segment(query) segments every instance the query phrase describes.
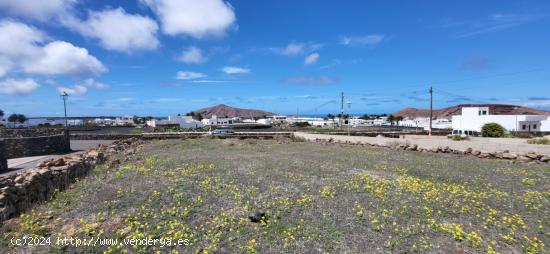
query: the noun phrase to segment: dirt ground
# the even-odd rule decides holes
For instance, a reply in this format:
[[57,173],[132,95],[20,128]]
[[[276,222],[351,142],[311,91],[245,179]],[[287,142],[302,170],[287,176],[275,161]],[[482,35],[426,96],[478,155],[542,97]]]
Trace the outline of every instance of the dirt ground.
[[[5,222],[0,228],[0,253],[288,253],[547,253],[550,246],[550,167],[539,165],[512,164],[506,161],[404,151],[380,148],[283,140],[206,139],[166,140],[148,142],[133,155],[120,155],[121,164],[98,167],[88,176],[57,195],[51,200],[20,216]],[[126,240],[145,239],[188,239],[188,245],[165,246],[121,243]],[[116,239],[118,244],[110,242],[80,246],[55,244],[62,238],[95,239]],[[10,241],[27,236],[49,238],[52,245],[17,246]]]

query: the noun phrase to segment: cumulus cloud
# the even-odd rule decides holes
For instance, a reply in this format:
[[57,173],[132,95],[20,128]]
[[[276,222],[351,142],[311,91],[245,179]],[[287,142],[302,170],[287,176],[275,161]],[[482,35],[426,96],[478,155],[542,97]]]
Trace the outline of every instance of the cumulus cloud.
[[88,88],[82,85],[74,85],[76,86],[68,87],[57,87],[58,94],[59,93],[64,93],[64,92],[70,95],[83,95],[87,93],[88,89]]
[[284,80],[284,82],[289,84],[306,85],[328,85],[335,84],[339,81],[338,80],[334,78],[326,76],[315,77],[299,76],[293,76],[295,77],[290,77]]
[[27,78],[25,79],[9,79],[2,81],[0,81],[0,93],[10,95],[19,95],[30,94],[40,86],[31,78]]
[[67,15],[76,3],[76,0],[41,0],[37,1],[17,0],[0,0],[0,9],[4,10],[11,15],[39,21],[46,21],[54,17],[62,16],[63,15]]
[[12,71],[22,71],[28,74],[61,75],[70,75],[91,74],[96,75],[105,72],[107,69],[98,59],[93,56],[85,49],[64,41],[54,41],[48,42],[48,37],[38,29],[16,21],[5,20],[0,22],[0,74],[6,75]]
[[98,39],[102,47],[109,50],[125,52],[129,52],[133,50],[152,50],[157,48],[160,44],[157,38],[158,25],[155,21],[148,17],[135,14],[127,14],[124,9],[120,8],[98,11],[93,11],[89,12],[87,20],[81,21],[75,18],[65,19],[64,24],[70,28],[89,38],[93,38]]
[[340,37],[340,44],[347,46],[359,46],[374,47],[376,46],[385,40],[385,35],[373,34],[369,35],[361,36],[344,36]]
[[97,75],[106,71],[106,67],[96,58],[90,55],[86,49],[77,47],[67,42],[61,41],[54,41],[44,46],[41,51],[42,51],[37,57],[27,62],[23,67],[24,70],[29,73],[51,75],[70,74],[68,75],[89,74]]
[[305,65],[311,65],[317,63],[317,62],[320,58],[320,54],[316,53],[314,53],[305,57],[304,62]]
[[232,66],[227,66],[222,69],[222,71],[225,73],[229,75],[245,75],[250,73],[250,69],[238,67]]
[[163,33],[174,36],[177,35],[185,35],[200,39],[207,36],[220,36],[225,34],[226,30],[232,27],[236,21],[236,17],[232,6],[223,0],[202,0],[198,1],[194,0],[141,0],[141,2],[148,6],[159,17],[161,24]]
[[181,61],[190,64],[201,64],[207,62],[208,60],[203,54],[201,49],[193,46],[192,46],[183,51],[185,52],[183,52],[177,59]]
[[185,71],[178,71],[177,74],[176,79],[185,80],[193,80],[207,77],[207,75],[202,73],[197,72]]

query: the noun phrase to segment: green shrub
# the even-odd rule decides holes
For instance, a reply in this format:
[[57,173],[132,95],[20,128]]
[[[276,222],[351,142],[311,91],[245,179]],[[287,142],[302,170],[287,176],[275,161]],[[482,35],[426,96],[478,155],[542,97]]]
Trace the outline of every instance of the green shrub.
[[454,135],[450,138],[454,141],[470,140],[469,139],[469,137],[468,136]]
[[496,123],[487,123],[482,127],[481,134],[484,137],[504,137],[506,133],[506,132],[505,128],[500,125]]
[[527,140],[527,143],[530,144],[535,144],[550,145],[550,139],[548,138],[533,138],[535,139],[531,139]]

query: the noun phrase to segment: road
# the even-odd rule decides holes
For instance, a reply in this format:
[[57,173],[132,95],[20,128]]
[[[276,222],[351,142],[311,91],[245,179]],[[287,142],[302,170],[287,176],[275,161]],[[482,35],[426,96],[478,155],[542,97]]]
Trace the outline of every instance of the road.
[[527,144],[526,139],[514,138],[493,138],[471,137],[470,140],[460,141],[454,141],[444,136],[407,135],[402,138],[371,137],[359,136],[332,135],[320,134],[315,134],[300,132],[295,132],[295,136],[304,138],[308,140],[322,139],[327,140],[331,138],[336,141],[349,141],[354,143],[358,142],[368,144],[373,144],[385,146],[397,143],[416,144],[420,148],[429,149],[439,147],[448,147],[455,150],[465,151],[468,147],[485,153],[500,152],[507,150],[514,153],[521,154],[532,152],[545,155],[550,156],[550,145],[545,145]]
[[113,142],[112,140],[71,140],[71,147],[73,151],[67,154],[56,154],[40,156],[26,157],[20,158],[8,159],[8,170],[4,171],[0,171],[0,175],[11,174],[27,170],[34,167],[40,163],[47,160],[70,154],[79,154],[87,149],[96,147],[101,144],[109,144]]

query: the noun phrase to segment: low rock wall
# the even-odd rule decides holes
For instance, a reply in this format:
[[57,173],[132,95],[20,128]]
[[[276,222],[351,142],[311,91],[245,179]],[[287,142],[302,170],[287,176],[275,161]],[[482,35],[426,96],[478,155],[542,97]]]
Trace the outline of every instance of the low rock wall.
[[93,150],[89,150],[85,153],[74,155],[65,156],[40,163],[37,167],[20,173],[0,177],[0,222],[16,216],[30,208],[35,204],[49,200],[54,195],[56,191],[61,191],[65,189],[78,178],[84,177],[97,165],[105,162],[113,153],[117,153],[123,150],[128,151],[133,144],[137,144],[136,140],[127,140],[125,141],[118,141],[108,146],[101,146]]
[[464,151],[452,149],[448,147],[439,147],[428,149],[421,148],[415,144],[408,144],[398,143],[386,145],[382,145],[363,143],[359,142],[355,143],[348,141],[337,141],[331,138],[326,139],[318,139],[312,140],[315,142],[328,144],[329,143],[347,144],[356,145],[365,145],[377,147],[384,147],[398,150],[413,151],[435,153],[441,153],[473,156],[484,159],[500,159],[528,163],[550,163],[550,157],[546,155],[534,153],[519,154],[510,152],[508,151],[487,153],[469,148]]

